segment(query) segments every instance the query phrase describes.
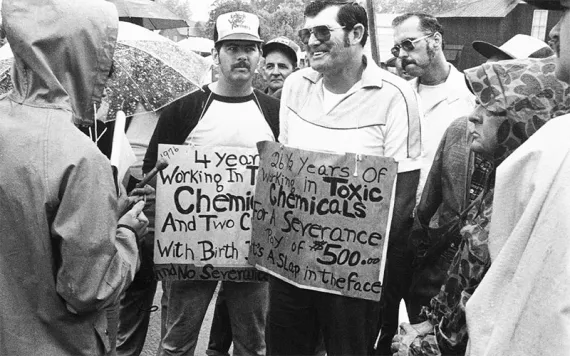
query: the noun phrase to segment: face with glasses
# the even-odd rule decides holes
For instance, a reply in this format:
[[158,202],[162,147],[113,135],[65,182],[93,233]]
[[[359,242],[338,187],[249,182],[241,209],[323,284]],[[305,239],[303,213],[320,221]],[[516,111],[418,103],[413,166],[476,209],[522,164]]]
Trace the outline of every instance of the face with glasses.
[[414,77],[421,77],[424,73],[430,69],[434,60],[436,52],[436,46],[439,46],[440,36],[438,33],[426,33],[421,30],[420,21],[417,17],[410,17],[394,28],[394,46],[391,51],[394,56],[400,58],[403,69],[410,75]]
[[324,74],[340,71],[350,58],[351,54],[350,46],[346,46],[348,39],[349,31],[346,31],[337,21],[337,15],[340,7],[336,6],[326,7],[314,17],[307,17],[304,26],[299,32],[300,39],[305,44],[308,57],[312,68],[317,71]]

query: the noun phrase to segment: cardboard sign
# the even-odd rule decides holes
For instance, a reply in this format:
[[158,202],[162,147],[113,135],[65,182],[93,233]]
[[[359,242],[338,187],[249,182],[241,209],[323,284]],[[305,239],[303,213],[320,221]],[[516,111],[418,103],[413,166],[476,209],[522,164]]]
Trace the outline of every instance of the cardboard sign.
[[251,234],[251,218],[256,174],[258,169],[259,157],[255,148],[177,146],[160,144],[159,149],[160,155],[169,161],[169,166],[158,174],[157,178],[154,257],[156,277],[161,280],[168,279],[250,281],[267,281],[267,276],[253,268],[247,261]]
[[370,300],[380,300],[383,275],[397,170],[397,163],[391,158],[350,154],[343,155],[294,149],[272,142],[259,142],[260,161],[252,217],[253,233],[249,261],[260,269],[299,287]]

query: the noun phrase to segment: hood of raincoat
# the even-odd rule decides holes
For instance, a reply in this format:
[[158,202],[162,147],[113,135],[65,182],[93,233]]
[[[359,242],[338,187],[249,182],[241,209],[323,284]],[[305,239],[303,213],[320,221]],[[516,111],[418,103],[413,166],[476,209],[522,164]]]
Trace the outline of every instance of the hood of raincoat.
[[[73,112],[73,120],[75,124],[87,125],[93,123],[95,103],[100,103],[111,66],[118,32],[118,16],[116,8],[112,4],[102,0],[80,0],[62,3],[52,0],[12,0],[3,2],[2,16],[3,25],[14,56],[14,64],[12,71],[13,91],[8,95],[11,100],[24,105],[65,109]],[[42,16],[34,16],[40,12]]]
[[570,112],[570,98],[568,94],[569,88],[567,84],[560,81],[555,77],[556,57],[549,57],[541,59],[521,59],[488,63],[465,71],[466,80],[482,106],[489,111],[502,116],[489,116],[484,119],[504,120],[497,133],[497,139],[498,147],[494,155],[494,162],[496,166],[500,163],[550,119]]

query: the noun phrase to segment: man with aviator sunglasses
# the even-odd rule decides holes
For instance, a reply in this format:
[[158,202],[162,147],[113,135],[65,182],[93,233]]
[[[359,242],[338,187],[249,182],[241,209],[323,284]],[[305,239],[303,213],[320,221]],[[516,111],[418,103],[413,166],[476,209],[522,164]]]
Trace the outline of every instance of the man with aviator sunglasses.
[[[420,106],[423,112],[422,125],[422,154],[421,173],[416,198],[418,203],[437,149],[447,128],[455,119],[470,114],[474,107],[475,101],[465,82],[464,76],[451,63],[447,62],[443,52],[444,44],[443,35],[444,29],[435,17],[424,13],[406,13],[395,18],[392,23],[395,44],[391,52],[401,63],[404,71],[415,78],[409,82],[420,98]],[[397,241],[392,241],[392,249],[388,254],[386,272],[384,277],[385,287],[383,294],[382,327],[378,350],[378,354],[390,354],[390,345],[398,325],[398,310],[401,299],[405,299],[409,317],[411,322],[415,322],[423,304],[430,301],[420,296],[422,292],[409,291],[412,277],[411,261],[412,257],[408,249],[407,233],[403,233]]]
[[298,34],[301,40],[304,45],[308,45],[311,34],[313,34],[318,41],[323,42],[330,40],[331,35],[331,31],[342,29],[346,26],[332,27],[325,25],[318,25],[320,26],[315,26],[311,28],[306,28],[299,30]]
[[[304,27],[298,34],[305,45],[311,68],[305,68],[290,75],[284,83],[280,112],[280,142],[289,146],[315,151],[350,152],[391,157],[398,161],[398,174],[390,239],[397,237],[413,212],[420,165],[420,116],[415,93],[406,81],[380,68],[362,51],[368,37],[368,20],[365,9],[359,4],[334,1],[315,1],[306,6]],[[380,309],[378,302],[304,289],[270,276],[270,307],[266,332],[267,355],[313,355],[321,334],[328,355],[371,355],[377,335]]]

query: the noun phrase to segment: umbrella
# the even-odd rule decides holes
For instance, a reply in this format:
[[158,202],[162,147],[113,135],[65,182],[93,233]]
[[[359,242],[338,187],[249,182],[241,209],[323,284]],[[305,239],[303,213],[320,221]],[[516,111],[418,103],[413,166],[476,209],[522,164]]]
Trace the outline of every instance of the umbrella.
[[178,45],[199,53],[201,54],[204,53],[210,54],[212,49],[214,48],[214,41],[210,39],[201,37],[189,37],[178,42],[177,41]]
[[[120,22],[118,40],[114,55],[114,65],[115,69],[107,82],[105,101],[110,105],[106,121],[114,120],[117,112],[121,110],[128,116],[137,115],[136,105],[140,102],[147,111],[156,111],[181,97],[199,89],[208,80],[207,75],[211,65],[206,59],[191,51],[178,46],[175,42],[142,27],[126,22]],[[13,58],[0,59],[0,94],[4,93],[11,89],[10,70]]]
[[129,21],[150,29],[168,29],[172,28],[189,27],[185,20],[178,16],[162,5],[153,1],[147,0],[107,0],[116,6],[120,20],[125,20],[130,19],[135,21]]

